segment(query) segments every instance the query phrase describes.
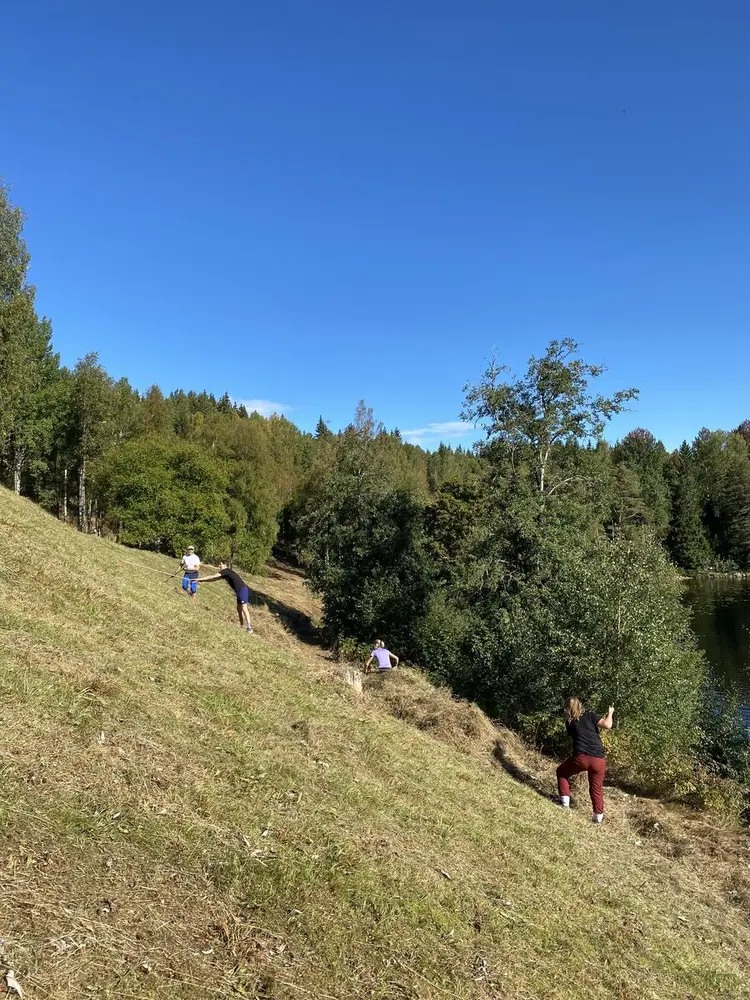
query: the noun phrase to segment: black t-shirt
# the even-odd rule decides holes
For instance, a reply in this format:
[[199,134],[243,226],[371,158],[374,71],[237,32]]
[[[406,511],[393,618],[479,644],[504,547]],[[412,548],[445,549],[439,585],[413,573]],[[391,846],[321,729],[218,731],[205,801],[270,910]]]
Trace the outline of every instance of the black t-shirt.
[[599,735],[598,724],[601,717],[588,710],[577,720],[566,721],[566,728],[573,741],[573,755],[585,755],[602,758],[605,756],[605,750]]
[[226,568],[219,571],[219,575],[231,586],[235,593],[236,593],[242,588],[247,586],[238,573],[231,569]]

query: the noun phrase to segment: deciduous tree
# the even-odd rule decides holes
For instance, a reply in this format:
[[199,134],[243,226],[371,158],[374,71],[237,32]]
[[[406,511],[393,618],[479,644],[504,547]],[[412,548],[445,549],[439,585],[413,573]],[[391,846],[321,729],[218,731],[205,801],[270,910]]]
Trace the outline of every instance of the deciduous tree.
[[525,376],[508,381],[501,381],[510,368],[492,361],[479,384],[466,387],[464,418],[484,425],[488,442],[502,445],[516,463],[526,460],[541,493],[552,492],[566,483],[565,479],[550,483],[548,473],[553,448],[557,445],[600,438],[608,420],[623,410],[627,402],[638,397],[637,389],[622,390],[609,397],[591,394],[588,382],[601,376],[605,370],[604,366],[587,364],[578,357],[579,344],[569,338],[551,341],[543,358],[530,357]]

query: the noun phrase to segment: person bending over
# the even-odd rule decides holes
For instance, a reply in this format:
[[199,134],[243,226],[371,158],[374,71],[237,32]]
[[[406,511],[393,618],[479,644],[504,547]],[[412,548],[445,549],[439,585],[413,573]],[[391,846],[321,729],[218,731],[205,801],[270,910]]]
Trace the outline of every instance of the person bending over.
[[386,649],[383,641],[378,639],[365,665],[365,673],[369,673],[374,659],[378,663],[377,672],[381,673],[397,667],[399,663],[399,658]]
[[565,707],[567,713],[566,728],[573,741],[573,754],[559,765],[556,772],[561,805],[568,809],[570,805],[570,791],[569,778],[585,770],[588,776],[589,788],[593,811],[593,820],[597,823],[602,823],[604,816],[603,783],[606,769],[605,750],[599,734],[600,729],[612,730],[614,706],[610,706],[607,715],[603,717],[585,709],[578,697],[568,697]]
[[214,582],[224,579],[235,592],[237,603],[237,608],[240,625],[249,633],[253,632],[248,610],[249,594],[249,589],[247,585],[238,573],[229,567],[223,562],[218,562],[219,573],[204,578],[200,578],[195,582],[204,583]]

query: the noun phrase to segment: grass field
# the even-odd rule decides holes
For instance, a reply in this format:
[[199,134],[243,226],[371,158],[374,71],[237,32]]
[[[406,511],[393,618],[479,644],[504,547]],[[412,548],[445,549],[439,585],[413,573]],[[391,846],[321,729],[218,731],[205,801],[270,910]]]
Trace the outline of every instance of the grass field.
[[750,995],[748,837],[697,814],[608,790],[608,819],[601,829],[592,825],[584,788],[578,790],[579,808],[565,814],[550,801],[553,767],[480,715],[409,672],[371,682],[359,696],[315,642],[315,605],[297,574],[278,567],[251,581],[264,600],[252,609],[257,634],[248,636],[237,627],[231,591],[222,583],[204,586],[192,605],[166,575],[176,563],[79,534],[4,490],[0,492],[0,775],[0,933],[3,961],[15,970],[28,998],[369,998],[540,1000],[739,1000]]

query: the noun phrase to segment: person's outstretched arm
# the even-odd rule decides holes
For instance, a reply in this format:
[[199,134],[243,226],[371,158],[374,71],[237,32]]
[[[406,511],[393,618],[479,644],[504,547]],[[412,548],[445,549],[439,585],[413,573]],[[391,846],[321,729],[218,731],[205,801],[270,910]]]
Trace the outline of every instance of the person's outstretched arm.
[[215,582],[222,579],[221,574],[216,574],[211,576],[202,578],[198,578],[193,582],[200,583]]
[[370,672],[370,666],[374,660],[374,656],[371,654],[369,658],[366,662],[364,666],[364,671],[366,674]]
[[598,723],[599,728],[611,730],[613,726],[613,720],[614,706],[610,706],[608,712],[606,716],[601,718]]
[[399,658],[395,654],[389,653],[392,663],[394,668],[398,667],[399,663]]

